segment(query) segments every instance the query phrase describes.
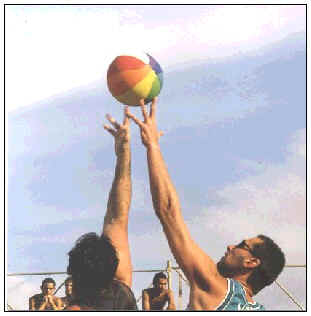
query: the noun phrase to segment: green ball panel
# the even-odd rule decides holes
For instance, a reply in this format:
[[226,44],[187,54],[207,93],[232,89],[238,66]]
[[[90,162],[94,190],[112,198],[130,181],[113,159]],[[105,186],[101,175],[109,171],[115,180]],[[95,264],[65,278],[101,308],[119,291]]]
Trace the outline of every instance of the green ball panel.
[[152,85],[152,87],[150,91],[150,92],[145,100],[145,103],[147,103],[151,102],[153,98],[157,96],[160,92],[161,88],[161,83],[158,77],[156,77]]

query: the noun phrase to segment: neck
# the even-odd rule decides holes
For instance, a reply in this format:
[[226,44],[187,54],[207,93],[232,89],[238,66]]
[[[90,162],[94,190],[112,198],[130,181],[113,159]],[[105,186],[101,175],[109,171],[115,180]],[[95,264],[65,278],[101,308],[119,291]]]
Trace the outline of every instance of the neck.
[[234,277],[235,280],[241,283],[245,291],[247,296],[252,297],[253,295],[253,291],[251,287],[247,282],[247,280],[249,276],[248,274],[246,275],[241,275]]

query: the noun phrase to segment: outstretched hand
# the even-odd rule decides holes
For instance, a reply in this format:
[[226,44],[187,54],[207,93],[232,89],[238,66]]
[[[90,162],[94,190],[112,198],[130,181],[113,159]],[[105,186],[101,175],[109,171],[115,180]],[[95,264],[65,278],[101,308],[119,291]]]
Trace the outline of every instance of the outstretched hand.
[[129,119],[127,115],[128,113],[128,107],[126,106],[124,110],[124,117],[123,124],[119,124],[110,114],[107,114],[106,117],[111,124],[113,126],[107,125],[109,124],[104,124],[104,128],[115,138],[115,151],[117,155],[124,150],[125,147],[129,145],[130,139]]
[[153,98],[151,106],[149,115],[147,112],[146,106],[143,99],[140,100],[140,105],[144,119],[144,121],[141,121],[128,110],[126,113],[127,117],[131,118],[140,128],[142,142],[148,149],[148,147],[157,146],[159,141],[160,136],[162,136],[164,132],[159,132],[157,128],[156,119],[156,106],[157,98]]

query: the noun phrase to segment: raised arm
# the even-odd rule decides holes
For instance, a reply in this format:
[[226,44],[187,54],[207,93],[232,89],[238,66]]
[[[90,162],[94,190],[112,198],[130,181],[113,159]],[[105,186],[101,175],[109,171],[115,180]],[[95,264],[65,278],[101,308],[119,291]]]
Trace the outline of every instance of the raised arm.
[[141,107],[144,119],[143,123],[129,112],[128,115],[140,128],[142,141],[147,150],[147,155],[150,185],[154,209],[162,225],[168,241],[171,250],[176,260],[192,285],[197,285],[201,287],[211,286],[220,276],[217,271],[217,267],[210,257],[202,251],[200,247],[194,242],[191,236],[182,216],[180,204],[178,196],[174,186],[171,180],[160,149],[159,140],[161,133],[158,132],[155,113],[156,109],[156,99],[154,99],[151,106],[150,114],[147,113],[146,107],[141,100]]
[[115,151],[117,159],[116,163],[114,180],[110,191],[103,229],[103,234],[110,238],[117,251],[119,259],[119,264],[115,276],[115,278],[131,287],[132,279],[132,269],[129,246],[128,239],[128,216],[131,199],[131,164],[130,141],[129,120],[126,116],[127,106],[124,110],[124,119],[123,124],[119,124],[116,120],[109,115],[107,117],[113,127],[106,125],[103,127],[115,138]]

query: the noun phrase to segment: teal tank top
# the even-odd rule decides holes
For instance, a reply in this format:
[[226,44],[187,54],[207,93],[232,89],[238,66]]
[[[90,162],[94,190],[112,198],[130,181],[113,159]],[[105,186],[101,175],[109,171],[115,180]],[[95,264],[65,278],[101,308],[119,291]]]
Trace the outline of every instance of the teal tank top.
[[216,310],[221,311],[221,310],[236,311],[261,311],[265,310],[263,306],[257,302],[251,303],[246,300],[246,294],[244,289],[242,285],[237,281],[233,279],[227,279],[228,281],[228,290],[226,295],[224,299],[221,303],[216,309]]

